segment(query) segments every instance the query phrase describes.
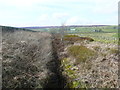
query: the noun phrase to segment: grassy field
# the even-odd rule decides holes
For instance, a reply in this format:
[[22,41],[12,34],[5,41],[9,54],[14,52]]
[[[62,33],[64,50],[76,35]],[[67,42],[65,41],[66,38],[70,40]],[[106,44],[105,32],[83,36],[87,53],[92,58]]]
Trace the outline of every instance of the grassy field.
[[74,28],[77,30],[75,31],[82,32],[93,32],[93,30],[102,30],[104,32],[117,32],[117,26],[101,26],[97,27],[93,26],[94,27],[80,27]]
[[93,38],[95,41],[107,43],[117,43],[118,41],[118,37],[117,33],[82,33],[78,34],[81,36],[85,36]]
[[[100,27],[86,27],[88,28],[83,27],[79,28],[81,27],[76,28],[76,31],[78,32],[72,32],[76,34],[77,34],[81,36],[83,36],[87,37],[85,36],[93,38],[96,42],[97,41],[107,43],[118,43],[118,31],[117,26],[102,26]],[[93,30],[95,30],[102,30],[99,32],[100,31],[96,32]]]
[[[109,25],[107,26],[98,26],[84,27],[67,27],[67,30],[66,27],[64,31],[69,34],[76,34],[80,36],[89,37],[93,38],[95,41],[106,43],[118,43],[118,29],[116,25],[110,25],[112,26]],[[42,29],[32,29],[36,31],[53,32],[59,32],[60,28],[44,28]]]

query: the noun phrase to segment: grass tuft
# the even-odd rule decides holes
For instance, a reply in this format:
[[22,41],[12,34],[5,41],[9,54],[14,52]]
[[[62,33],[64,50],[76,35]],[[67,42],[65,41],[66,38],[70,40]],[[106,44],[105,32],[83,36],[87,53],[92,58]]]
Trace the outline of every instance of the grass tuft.
[[72,35],[73,34],[69,35],[70,34],[63,36],[65,37],[79,37],[79,36],[74,34]]
[[110,49],[110,53],[113,54],[118,54],[119,52],[119,50],[117,49]]
[[79,62],[84,62],[89,59],[96,55],[96,53],[92,50],[86,47],[81,45],[82,46],[79,46],[75,45],[77,46],[72,46],[68,48],[68,53],[74,57],[76,58],[76,64],[81,63]]
[[[65,87],[73,88],[85,88],[85,90],[86,90],[86,88],[90,87],[85,83],[80,80],[74,80],[79,77],[77,76],[76,72],[77,74],[77,68],[76,70],[71,68],[75,67],[74,68],[76,67],[72,64],[70,62],[68,58],[64,58],[60,61],[63,61],[60,63],[62,63],[64,71],[63,70],[63,75],[67,76],[67,82]],[[83,89],[81,89],[81,90],[82,90]]]
[[77,35],[72,34],[74,35],[72,35],[65,35],[63,38],[63,40],[69,42],[71,44],[75,44],[73,43],[77,42],[90,41],[90,42],[95,40],[89,37],[81,37]]

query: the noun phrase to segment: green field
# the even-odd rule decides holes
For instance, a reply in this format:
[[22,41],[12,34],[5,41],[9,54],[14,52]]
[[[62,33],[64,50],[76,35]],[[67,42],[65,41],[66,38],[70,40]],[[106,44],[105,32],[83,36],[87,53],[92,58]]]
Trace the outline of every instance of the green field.
[[117,32],[118,31],[117,26],[101,26],[97,27],[93,26],[94,27],[79,27],[73,28],[76,30],[74,31],[81,32],[94,32],[94,30],[101,30],[103,32]]
[[64,31],[68,34],[77,34],[81,36],[90,37],[94,39],[96,41],[107,43],[117,43],[118,41],[118,27],[114,25],[109,26],[111,25],[107,26],[98,26],[84,27],[71,27],[61,28],[63,29],[59,28],[47,28],[33,29],[31,30],[38,31],[49,32],[53,32],[57,33],[55,32],[59,33],[60,30],[64,29]]
[[[77,34],[81,36],[89,37],[93,38],[96,42],[97,41],[105,43],[118,43],[118,31],[117,26],[103,26],[99,27],[78,27],[74,29],[76,30],[68,33],[71,34]],[[100,32],[96,32],[93,30],[102,30]]]
[[78,35],[82,36],[84,36],[87,37],[85,36],[90,37],[92,38],[96,41],[107,43],[117,43],[118,41],[117,33],[85,33],[81,34]]

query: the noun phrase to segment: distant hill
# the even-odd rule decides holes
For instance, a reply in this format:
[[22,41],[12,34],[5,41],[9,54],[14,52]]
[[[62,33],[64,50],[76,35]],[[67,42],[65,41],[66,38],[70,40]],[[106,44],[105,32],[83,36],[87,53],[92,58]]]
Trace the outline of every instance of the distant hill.
[[[21,28],[32,29],[36,29],[49,28],[61,28],[63,26],[35,26],[31,27],[23,27]],[[64,27],[96,27],[107,26],[111,26],[109,25],[68,25]]]
[[29,31],[36,32],[34,31],[33,31],[27,28],[20,28],[8,26],[0,26],[1,29],[2,27],[2,32],[13,32],[17,30],[28,31]]

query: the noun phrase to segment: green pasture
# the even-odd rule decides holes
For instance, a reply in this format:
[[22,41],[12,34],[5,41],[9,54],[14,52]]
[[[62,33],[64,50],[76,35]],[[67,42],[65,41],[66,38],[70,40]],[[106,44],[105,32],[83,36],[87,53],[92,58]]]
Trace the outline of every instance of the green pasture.
[[118,33],[79,33],[80,36],[90,37],[94,39],[95,41],[107,43],[118,43]]
[[[66,30],[63,30],[68,34],[77,34],[81,36],[90,37],[94,39],[96,41],[107,43],[118,43],[118,37],[119,35],[120,36],[119,34],[118,36],[118,30],[117,26],[115,25],[110,25],[112,26],[108,25],[110,26],[99,26],[85,27],[67,27],[67,30],[66,28],[62,28]],[[51,32],[55,32],[59,33],[59,31],[63,29],[60,28],[44,28],[40,29],[34,29],[32,30],[38,31]],[[95,30],[102,30],[99,32],[95,32]]]
[[80,32],[94,32],[94,30],[101,30],[103,32],[109,32],[113,33],[118,31],[117,26],[101,26],[99,27],[77,27],[76,26],[75,31]]

